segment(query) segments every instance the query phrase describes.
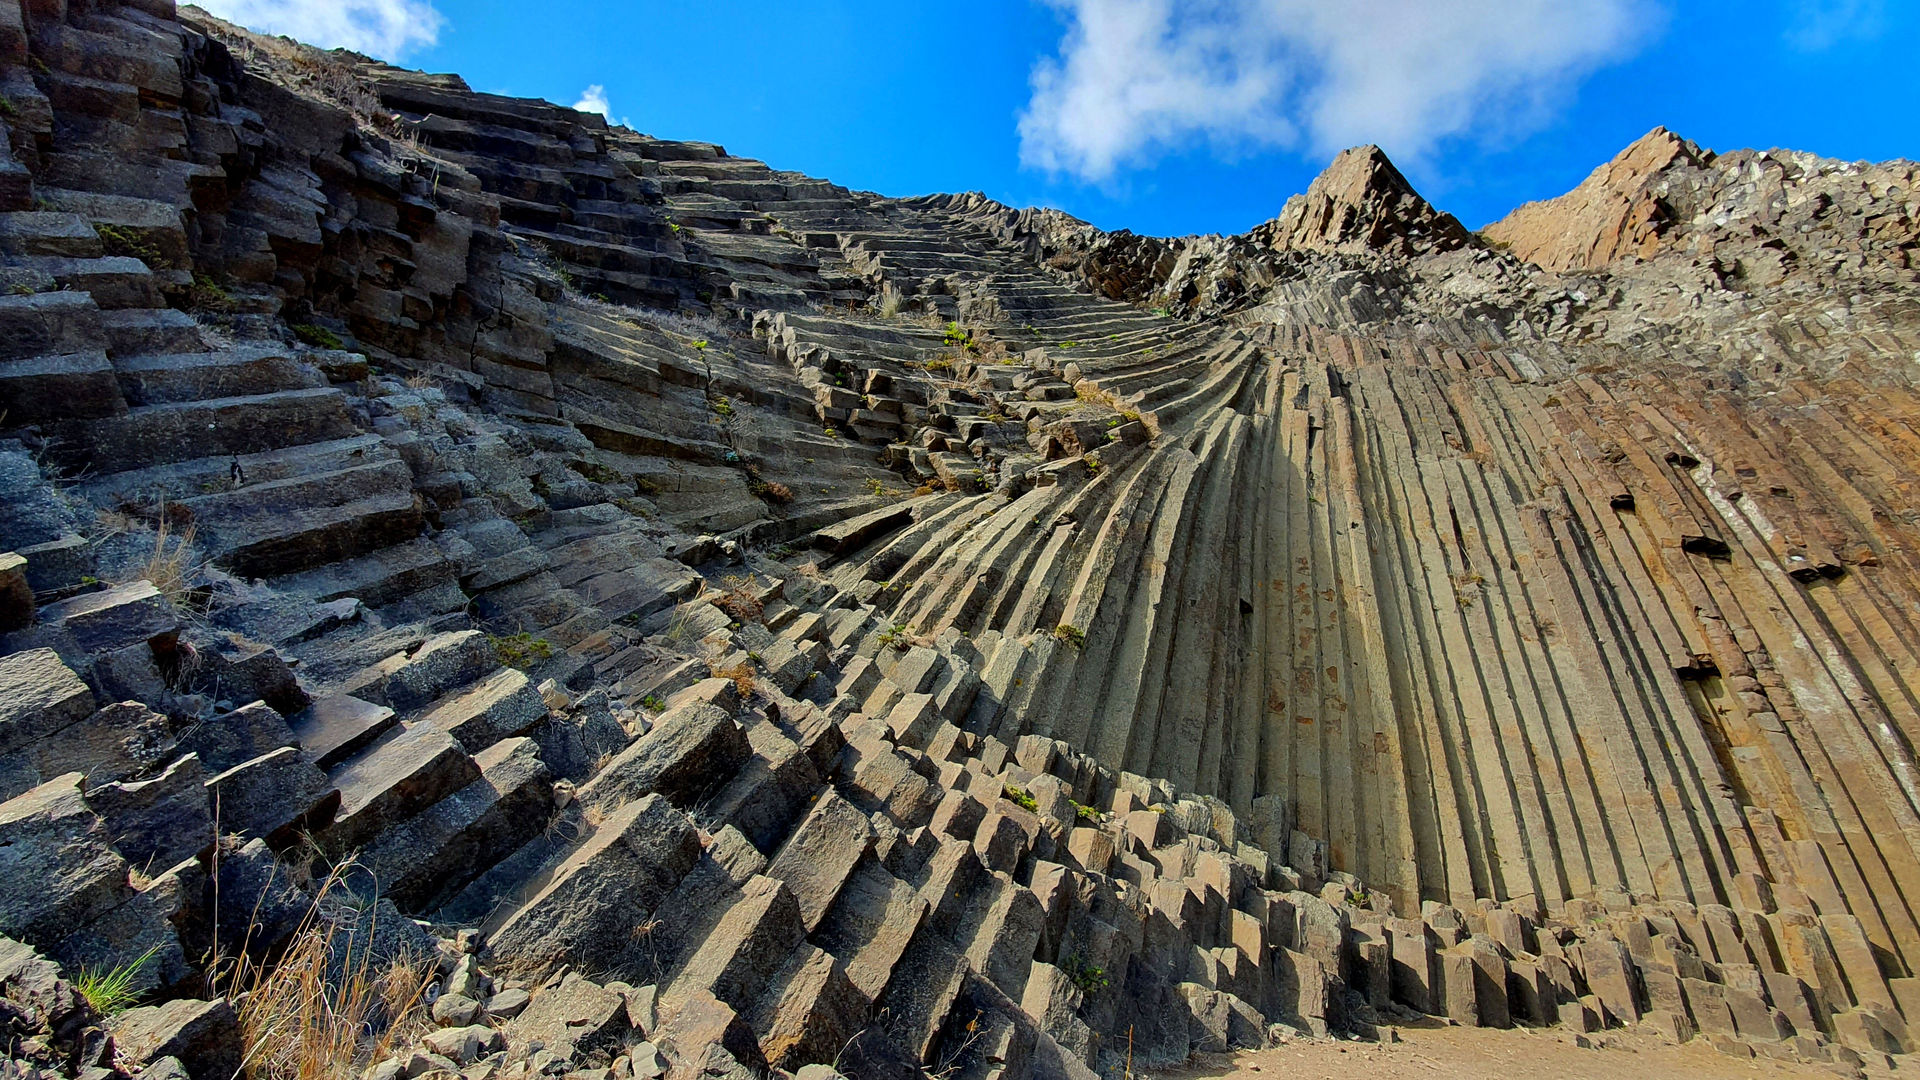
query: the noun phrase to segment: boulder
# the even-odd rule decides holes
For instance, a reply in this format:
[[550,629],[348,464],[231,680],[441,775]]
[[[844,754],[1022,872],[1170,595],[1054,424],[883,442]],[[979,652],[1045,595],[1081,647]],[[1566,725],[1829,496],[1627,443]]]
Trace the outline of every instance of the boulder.
[[292,841],[298,833],[319,829],[332,820],[340,798],[324,773],[294,747],[289,745],[255,757],[207,779],[205,784],[218,828],[224,834],[265,838],[281,848]]
[[538,1041],[557,1056],[581,1068],[603,1065],[618,1053],[630,1026],[625,998],[617,992],[573,973],[535,992],[524,1009],[505,1028],[506,1037],[516,1046]]
[[504,960],[531,968],[567,963],[596,970],[618,971],[635,960],[632,954],[643,947],[635,932],[699,858],[701,847],[693,822],[660,795],[649,795],[615,811],[553,871],[543,888],[511,914],[490,937],[489,951]]
[[151,779],[103,784],[89,789],[85,800],[103,818],[108,840],[130,864],[150,874],[159,868],[170,867],[206,848],[213,841],[213,820],[204,771],[197,756],[188,753]]
[[677,806],[693,806],[732,777],[752,753],[745,733],[729,714],[714,705],[692,703],[670,709],[658,717],[652,729],[613,759],[579,791],[586,805],[611,807],[656,791]]
[[278,712],[262,701],[255,701],[240,708],[196,723],[182,734],[181,746],[184,751],[198,754],[204,767],[211,772],[220,773],[279,749],[299,745],[292,729]]
[[74,771],[85,773],[89,787],[139,775],[162,764],[175,754],[176,744],[168,718],[133,700],[109,705],[51,735],[0,757],[0,798],[21,793],[43,781]]
[[0,805],[0,933],[33,944],[52,943],[114,909],[132,896],[127,864],[111,846],[100,818],[87,806],[81,794],[82,774],[71,773],[46,783]]
[[732,1008],[704,990],[691,996],[652,1041],[667,1049],[673,1076],[699,1077],[705,1080],[756,1080],[766,1074],[768,1066],[752,1029]]
[[234,1010],[226,999],[205,1000],[179,999],[158,1006],[130,1008],[109,1019],[108,1028],[121,1055],[131,1063],[142,1064],[166,1058],[178,1059],[193,1080],[228,1080],[236,1074],[243,1059],[242,1033]]

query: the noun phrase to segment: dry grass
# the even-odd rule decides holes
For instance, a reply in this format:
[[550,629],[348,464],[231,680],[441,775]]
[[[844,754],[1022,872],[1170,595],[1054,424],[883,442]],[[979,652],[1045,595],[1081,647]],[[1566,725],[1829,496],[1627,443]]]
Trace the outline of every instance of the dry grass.
[[373,953],[371,924],[363,932],[351,914],[341,881],[344,868],[337,868],[326,878],[293,943],[277,961],[268,965],[249,958],[244,948],[215,975],[216,985],[236,1002],[245,1048],[241,1074],[249,1080],[354,1080],[366,1064],[390,1056],[396,1047],[429,1028],[425,992],[434,972],[430,958],[399,957],[382,963]]
[[190,521],[177,536],[172,535],[172,519],[162,511],[156,524],[153,551],[135,573],[133,578],[147,580],[172,604],[179,606],[186,600],[191,579],[200,568],[192,559],[196,526]]
[[750,581],[741,576],[731,576],[725,580],[726,591],[713,602],[732,619],[743,624],[759,619],[764,611],[764,604],[751,590]]
[[730,679],[734,682],[737,690],[742,698],[750,697],[755,690],[755,671],[750,663],[742,662],[731,666],[722,666],[716,663],[710,665],[710,674],[714,677]]

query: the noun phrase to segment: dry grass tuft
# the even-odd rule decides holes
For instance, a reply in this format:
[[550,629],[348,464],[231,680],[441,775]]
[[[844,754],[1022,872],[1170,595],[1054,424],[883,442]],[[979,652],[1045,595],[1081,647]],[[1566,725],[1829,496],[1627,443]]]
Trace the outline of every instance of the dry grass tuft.
[[730,578],[727,582],[727,590],[713,602],[735,622],[746,623],[759,619],[764,611],[764,603],[753,593],[747,580]]
[[245,1049],[241,1073],[247,1080],[354,1080],[366,1065],[390,1055],[396,1047],[430,1028],[424,994],[434,973],[431,958],[402,957],[381,963],[372,950],[373,928],[341,915],[348,904],[341,882],[343,868],[337,868],[327,877],[292,944],[276,962],[267,965],[249,958],[244,949],[215,976],[216,985],[236,1003]]
[[710,665],[710,674],[714,677],[731,679],[735,684],[737,690],[742,698],[751,696],[755,688],[755,671],[750,663],[742,662],[732,666]]
[[162,511],[156,524],[153,551],[134,575],[135,579],[146,579],[175,606],[181,606],[187,598],[190,581],[201,567],[192,560],[196,526],[190,521],[176,537],[172,532],[172,518]]

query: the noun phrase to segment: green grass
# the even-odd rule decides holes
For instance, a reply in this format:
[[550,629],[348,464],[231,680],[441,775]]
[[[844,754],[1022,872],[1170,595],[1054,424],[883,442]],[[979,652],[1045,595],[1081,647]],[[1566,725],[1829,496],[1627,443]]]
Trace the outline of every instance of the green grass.
[[1030,794],[1016,786],[1008,785],[1003,788],[1003,796],[1029,812],[1038,812],[1039,806],[1036,799]]
[[298,340],[313,347],[331,350],[341,350],[345,348],[345,342],[330,330],[315,323],[293,324],[290,328]]
[[132,1006],[141,995],[135,989],[135,981],[143,970],[158,954],[160,946],[155,945],[133,961],[102,971],[87,967],[81,969],[73,983],[75,989],[101,1016],[112,1016]]
[[524,669],[552,657],[555,651],[552,642],[523,631],[512,635],[490,635],[487,640],[493,648],[499,661],[502,665],[519,669]]
[[1110,985],[1110,981],[1103,969],[1090,963],[1083,954],[1074,954],[1061,963],[1061,968],[1077,988],[1087,995],[1105,989]]
[[1077,649],[1084,648],[1086,641],[1086,635],[1084,631],[1069,624],[1063,623],[1056,626],[1053,631],[1053,635],[1056,639]]
[[106,255],[132,257],[138,259],[154,269],[171,269],[171,263],[164,258],[158,247],[132,230],[105,223],[95,223],[95,230],[102,242]]

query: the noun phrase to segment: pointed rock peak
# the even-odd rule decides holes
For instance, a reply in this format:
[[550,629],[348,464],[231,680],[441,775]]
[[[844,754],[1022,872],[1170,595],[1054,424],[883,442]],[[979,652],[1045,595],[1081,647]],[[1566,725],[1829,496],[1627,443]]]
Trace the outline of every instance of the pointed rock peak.
[[1677,162],[1695,166],[1706,163],[1712,156],[1697,145],[1679,136],[1663,126],[1658,126],[1626,147],[1607,164],[1596,170],[1596,174],[1649,176]]
[[1368,145],[1342,151],[1302,194],[1290,198],[1278,217],[1255,230],[1256,235],[1275,249],[1411,255],[1460,247],[1470,243],[1470,235],[1452,216],[1439,211],[1419,195],[1379,147]]
[[1481,231],[1485,239],[1527,261],[1557,271],[1598,269],[1626,256],[1649,258],[1658,250],[1670,217],[1656,189],[1660,177],[1672,168],[1698,168],[1712,163],[1714,154],[1662,127],[1655,127],[1592,172],[1578,187],[1557,198],[1526,204]]

